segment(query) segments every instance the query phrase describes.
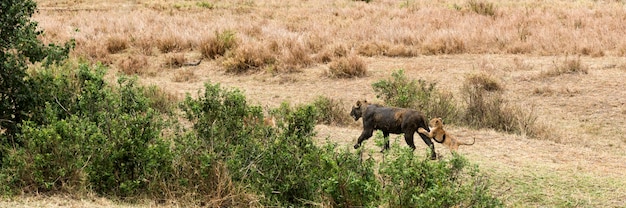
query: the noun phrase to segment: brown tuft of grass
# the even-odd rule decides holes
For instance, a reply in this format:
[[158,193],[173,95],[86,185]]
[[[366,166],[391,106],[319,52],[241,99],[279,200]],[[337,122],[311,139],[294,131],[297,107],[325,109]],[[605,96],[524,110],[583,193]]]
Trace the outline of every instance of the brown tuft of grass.
[[325,96],[319,96],[312,104],[319,110],[320,114],[318,118],[318,123],[329,125],[334,125],[345,126],[351,123],[351,117],[346,113],[348,111],[341,106],[345,106],[342,101],[333,99]]
[[551,88],[547,86],[542,86],[544,87],[537,87],[533,90],[533,94],[536,95],[546,96],[550,96],[555,94],[555,91]]
[[466,52],[466,47],[462,37],[460,37],[456,33],[450,32],[437,32],[427,37],[424,41],[421,48],[423,53],[428,55],[451,54],[458,54]]
[[543,71],[539,76],[538,78],[556,77],[565,74],[588,74],[589,67],[585,64],[581,62],[580,57],[579,57],[575,59],[570,59],[566,58],[562,63],[558,64],[555,62],[553,68],[547,71]]
[[183,66],[186,62],[187,61],[185,55],[184,57],[184,53],[174,53],[172,54],[167,54],[165,59],[164,66],[164,67],[173,68],[179,68]]
[[109,65],[113,63],[113,59],[110,57],[109,53],[106,48],[102,43],[97,43],[81,41],[77,41],[77,45],[76,49],[71,52],[79,56],[83,56],[91,62],[99,62],[105,65]]
[[418,52],[413,49],[413,48],[405,46],[406,45],[394,45],[389,48],[384,55],[386,56],[393,57],[414,57],[418,55]]
[[174,108],[180,100],[180,97],[172,93],[173,92],[166,91],[161,88],[157,86],[149,86],[146,90],[144,95],[149,98],[150,102],[150,107],[162,113],[166,113],[167,114],[172,113]]
[[177,82],[194,82],[199,80],[197,76],[196,76],[193,68],[184,68],[177,71],[176,72],[172,78],[172,81]]
[[143,75],[146,71],[146,67],[148,64],[148,60],[147,56],[141,55],[128,55],[123,58],[117,62],[117,65],[121,72],[122,72],[127,75]]
[[473,74],[466,77],[466,83],[467,85],[477,89],[478,90],[483,90],[488,92],[492,92],[503,91],[503,87],[497,79],[490,75],[485,73],[480,73],[478,74]]
[[367,69],[366,65],[363,60],[359,57],[355,55],[350,55],[346,57],[341,57],[329,63],[329,71],[328,76],[333,77],[339,78],[343,78],[362,77],[367,75]]
[[235,32],[228,30],[221,32],[215,31],[214,36],[207,37],[200,42],[200,51],[203,57],[211,59],[215,59],[225,55],[227,51],[232,49],[237,46],[237,41],[235,36]]
[[373,56],[377,56],[386,54],[389,49],[389,43],[385,42],[368,42],[360,45],[357,49],[357,51],[360,55],[372,57]]
[[114,54],[121,52],[129,47],[129,39],[121,36],[110,36],[106,41],[106,48],[109,53]]
[[337,44],[333,46],[331,46],[331,50],[334,57],[343,57],[347,56],[350,52],[350,49],[344,44]]
[[268,49],[263,47],[259,47],[251,44],[245,44],[247,45],[242,45],[227,55],[226,59],[222,62],[222,66],[225,68],[227,73],[233,73],[237,74],[260,71],[262,68],[275,65],[277,61],[275,57],[271,55]]
[[154,54],[153,49],[154,49],[154,45],[153,45],[155,41],[151,38],[140,38],[136,39],[132,39],[131,44],[132,47],[137,49],[139,52],[140,53],[147,56],[151,56]]
[[304,46],[304,45],[294,41],[290,41],[285,47],[285,53],[279,60],[281,65],[280,67],[280,71],[285,72],[297,72],[304,68],[308,67],[313,63],[313,59],[309,56],[310,50]]
[[179,51],[183,48],[181,42],[176,38],[172,36],[167,36],[156,40],[157,46],[158,49],[163,53],[168,53],[172,52]]
[[320,63],[324,63],[325,64],[330,62],[331,60],[332,62],[333,54],[330,50],[322,50],[322,51],[314,55],[312,59],[316,62]]
[[499,131],[514,133],[535,137],[541,132],[536,129],[537,115],[532,111],[527,111],[523,108],[517,105],[508,102],[503,96],[503,87],[492,77],[483,73],[484,74],[472,75],[467,77],[462,87],[461,92],[466,104],[466,108],[464,114],[464,124],[477,128],[492,128]]
[[490,2],[486,2],[478,0],[469,0],[467,4],[470,11],[474,12],[481,15],[489,16],[493,16],[496,14],[496,10],[494,4]]

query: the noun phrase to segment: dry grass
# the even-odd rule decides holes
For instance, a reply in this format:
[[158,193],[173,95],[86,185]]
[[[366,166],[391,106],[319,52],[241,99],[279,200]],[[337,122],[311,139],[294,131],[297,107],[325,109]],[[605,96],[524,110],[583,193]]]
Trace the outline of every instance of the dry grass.
[[179,68],[183,66],[187,61],[187,60],[184,53],[170,53],[172,54],[167,54],[166,57],[165,61],[163,64],[164,67],[173,68]]
[[118,69],[122,72],[127,75],[139,75],[150,74],[154,75],[154,73],[150,73],[148,66],[149,66],[148,61],[148,57],[144,55],[128,55],[118,61],[117,65]]
[[234,32],[228,30],[221,32],[216,31],[214,35],[207,37],[200,42],[200,53],[206,58],[215,59],[219,57],[224,56],[227,51],[237,46],[237,41]]
[[109,53],[114,54],[121,52],[129,47],[129,42],[127,38],[119,36],[113,36],[108,38],[106,44],[106,48]]
[[222,64],[222,65],[228,73],[240,74],[244,73],[257,72],[266,67],[272,67],[276,63],[276,59],[268,49],[262,46],[255,45],[241,45],[226,57]]
[[554,68],[550,70],[543,73],[542,75],[545,77],[551,77],[558,76],[564,74],[587,74],[589,69],[588,70],[589,67],[585,64],[581,62],[580,58],[572,59],[570,59],[566,58],[563,62],[559,64],[555,64]]
[[367,75],[367,67],[363,60],[359,57],[355,55],[350,55],[346,57],[341,57],[329,63],[328,76],[333,77],[339,78],[343,78],[362,77]]
[[177,70],[172,78],[172,81],[175,82],[191,82],[198,81],[199,79],[195,73],[193,68],[184,68]]

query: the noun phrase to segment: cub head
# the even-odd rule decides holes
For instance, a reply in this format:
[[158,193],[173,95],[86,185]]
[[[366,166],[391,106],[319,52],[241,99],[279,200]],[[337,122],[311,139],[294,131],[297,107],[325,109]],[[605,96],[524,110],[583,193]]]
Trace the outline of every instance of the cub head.
[[429,125],[432,128],[439,128],[443,126],[443,122],[441,118],[434,118],[430,120]]
[[367,107],[367,105],[368,105],[366,100],[360,101],[361,100],[357,101],[355,106],[353,106],[351,111],[350,116],[354,118],[355,121],[362,117],[363,113]]

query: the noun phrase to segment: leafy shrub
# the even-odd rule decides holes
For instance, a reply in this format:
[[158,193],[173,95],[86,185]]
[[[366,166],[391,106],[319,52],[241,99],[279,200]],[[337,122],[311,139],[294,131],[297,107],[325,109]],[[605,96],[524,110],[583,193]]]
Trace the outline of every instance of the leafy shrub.
[[321,187],[327,201],[334,207],[355,207],[359,206],[368,207],[374,207],[380,205],[380,194],[382,187],[375,174],[375,162],[372,156],[365,160],[362,159],[359,153],[352,153],[347,149],[336,151],[337,144],[329,143],[322,148],[323,151],[320,157],[321,163],[320,173],[321,173],[320,179]]
[[345,125],[349,123],[351,118],[348,116],[347,111],[342,107],[343,103],[334,99],[323,96],[319,96],[312,104],[319,110],[320,114],[318,119],[318,123],[322,123],[328,125],[334,124],[339,125]]
[[[3,163],[2,175],[7,176],[6,180],[9,190],[14,189],[26,192],[34,193],[50,191],[63,191],[72,192],[84,190],[88,187],[89,171],[85,169],[91,162],[91,158],[99,153],[96,144],[106,143],[106,138],[95,123],[74,116],[64,120],[52,120],[50,124],[41,126],[33,122],[25,122],[22,126],[22,131],[18,138],[24,142],[23,147],[10,150]],[[51,120],[55,115],[49,114]]]
[[200,46],[200,51],[203,57],[213,59],[220,57],[225,55],[227,51],[232,49],[236,47],[237,43],[236,37],[234,31],[226,30],[221,32],[215,31],[215,35],[208,37],[201,41]]
[[332,60],[329,64],[329,76],[333,77],[342,78],[361,77],[367,75],[367,68],[365,63],[358,56],[354,55],[350,55],[346,57],[339,57],[338,59]]
[[[153,183],[171,171],[171,156],[168,145],[160,136],[162,125],[157,113],[150,107],[150,103],[144,95],[144,88],[135,86],[135,80],[122,77],[118,82],[119,86],[114,89],[106,85],[102,67],[93,69],[83,63],[76,72],[58,71],[35,73],[32,77],[35,95],[43,103],[35,109],[36,115],[31,122],[25,123],[19,138],[23,142],[24,146],[9,149],[7,168],[2,170],[3,174],[12,176],[11,187],[15,189],[26,188],[34,188],[26,191],[78,190],[90,188],[97,193],[123,197],[137,195],[141,193],[153,194],[158,190]],[[25,172],[38,173],[33,175],[23,174]],[[62,93],[68,89],[76,90]]]
[[415,156],[411,149],[400,146],[395,142],[389,154],[390,160],[383,160],[379,172],[384,184],[381,200],[387,202],[389,207],[503,207],[502,202],[489,194],[489,182],[479,172],[477,166],[472,166],[464,157],[454,153],[450,159],[444,159],[436,161],[432,161],[427,157],[423,157]]
[[382,99],[387,105],[405,108],[409,108],[424,112],[428,117],[442,117],[448,120],[455,120],[458,116],[458,108],[454,101],[453,96],[449,93],[443,92],[436,89],[436,83],[429,83],[423,80],[418,80],[408,79],[404,74],[402,69],[392,73],[392,79],[382,80],[372,84],[372,88],[376,94],[377,98]]
[[[0,23],[0,72],[0,126],[6,130],[5,134],[9,137],[6,141],[2,141],[1,145],[11,146],[15,145],[13,137],[20,131],[18,125],[24,120],[29,120],[32,115],[31,112],[34,105],[41,102],[35,100],[31,94],[31,84],[26,72],[28,64],[32,64],[42,62],[45,67],[55,63],[59,63],[67,58],[70,49],[74,48],[74,41],[72,40],[63,44],[62,46],[53,44],[46,45],[37,37],[44,32],[37,30],[37,22],[29,20],[36,11],[36,2],[31,0],[8,0],[0,4],[0,11],[2,11],[2,20]],[[3,153],[0,153],[1,160]]]

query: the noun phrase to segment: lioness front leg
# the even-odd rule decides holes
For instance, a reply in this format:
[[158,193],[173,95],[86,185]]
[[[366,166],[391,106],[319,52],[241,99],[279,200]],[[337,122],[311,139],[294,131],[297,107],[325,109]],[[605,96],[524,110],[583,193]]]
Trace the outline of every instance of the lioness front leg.
[[358,149],[363,141],[368,139],[372,137],[373,133],[373,129],[369,130],[370,129],[364,129],[362,133],[359,137],[357,142],[358,143],[354,145],[354,149]]
[[418,130],[418,132],[427,136],[430,138],[432,138],[436,135],[434,135],[434,131],[432,131],[430,132],[421,127]]

